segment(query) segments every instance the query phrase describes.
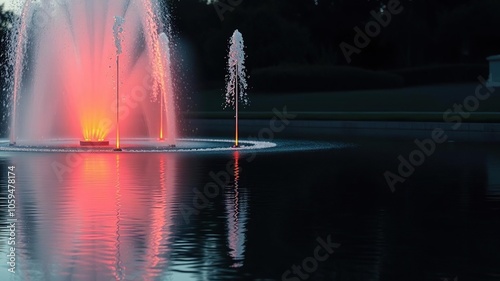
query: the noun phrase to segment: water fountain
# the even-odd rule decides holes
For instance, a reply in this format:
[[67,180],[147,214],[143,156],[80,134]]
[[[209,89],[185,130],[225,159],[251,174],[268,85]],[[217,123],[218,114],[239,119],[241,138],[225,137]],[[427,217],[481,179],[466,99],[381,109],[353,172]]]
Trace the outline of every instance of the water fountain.
[[115,151],[122,151],[120,143],[124,144],[123,152],[190,152],[268,149],[278,147],[275,143],[263,139],[260,132],[258,141],[238,140],[238,104],[248,104],[243,36],[236,30],[230,40],[226,97],[226,106],[236,108],[236,136],[234,140],[209,139],[178,139],[178,132],[175,78],[171,54],[173,46],[166,8],[156,1],[146,0],[18,0],[24,3],[18,10],[19,18],[10,46],[11,81],[10,140],[0,140],[0,151],[49,152],[112,152],[108,145],[115,143]]
[[[165,20],[164,9],[156,1],[138,0],[109,1],[95,0],[78,1],[74,0],[40,1],[27,0],[23,6],[17,34],[12,42],[12,62],[14,69],[12,80],[12,107],[10,143],[39,143],[61,138],[81,139],[83,145],[102,144],[117,131],[117,115],[123,137],[143,137],[164,140],[167,145],[175,145],[177,138],[174,90],[171,72],[169,26]],[[116,52],[113,30],[116,18],[124,18],[121,42],[124,53],[120,57],[120,65],[115,64]],[[120,111],[117,112],[117,87],[120,91]],[[42,22],[39,15],[46,15]]]
[[[126,143],[125,152],[165,152],[230,150],[227,140],[178,139],[176,101],[171,51],[173,46],[166,8],[156,1],[146,0],[118,0],[114,1],[92,0],[25,0],[19,10],[20,15],[10,49],[12,67],[11,83],[10,142],[0,141],[0,151],[75,152],[110,151],[108,145],[114,142],[116,151],[122,151],[120,142]],[[242,141],[241,150],[275,147],[273,142]],[[243,68],[239,68],[237,85],[244,83]],[[240,100],[245,103],[244,87],[240,87]],[[235,60],[235,66],[240,66],[244,60]]]
[[233,107],[235,110],[235,141],[234,148],[239,148],[239,104],[247,105],[249,102],[246,91],[248,86],[246,78],[247,78],[246,72],[245,61],[244,43],[242,34],[237,30],[235,30],[229,41],[228,68],[228,74],[226,80],[226,86],[225,103],[224,107]]

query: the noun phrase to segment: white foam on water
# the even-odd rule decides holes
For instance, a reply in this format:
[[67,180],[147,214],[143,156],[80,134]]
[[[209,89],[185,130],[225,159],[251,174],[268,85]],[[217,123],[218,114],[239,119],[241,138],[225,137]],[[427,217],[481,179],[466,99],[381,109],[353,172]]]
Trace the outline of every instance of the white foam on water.
[[234,141],[229,139],[203,139],[187,138],[185,139],[178,139],[178,146],[174,147],[170,147],[154,140],[148,139],[128,139],[122,140],[123,152],[115,152],[112,145],[105,147],[82,147],[75,145],[80,141],[75,139],[63,139],[53,140],[42,146],[38,145],[30,145],[21,141],[15,146],[9,146],[9,140],[0,140],[0,152],[26,152],[49,153],[197,153],[238,151],[265,152],[287,152],[332,149],[341,149],[351,147],[346,143],[339,143],[311,141],[296,141],[288,140],[276,142],[246,140],[240,141],[240,147],[236,148],[231,147]]

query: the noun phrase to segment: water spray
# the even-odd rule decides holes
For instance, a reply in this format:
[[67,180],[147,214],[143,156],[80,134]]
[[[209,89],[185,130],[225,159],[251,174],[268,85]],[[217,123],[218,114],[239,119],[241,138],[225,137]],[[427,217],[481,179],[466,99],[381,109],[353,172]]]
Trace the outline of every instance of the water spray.
[[225,107],[232,106],[235,110],[235,139],[234,148],[239,148],[239,105],[240,101],[243,105],[247,105],[249,101],[246,91],[248,86],[246,79],[246,75],[244,45],[242,34],[237,30],[235,30],[230,40],[230,45],[228,59],[228,71],[226,92],[225,99]]
[[117,71],[116,80],[117,83],[116,88],[116,101],[117,105],[116,126],[116,146],[114,151],[122,151],[120,144],[120,134],[119,111],[119,82],[120,84],[119,75],[119,59],[122,52],[122,46],[121,44],[122,40],[120,36],[123,31],[123,26],[124,21],[123,17],[115,16],[115,22],[113,28],[113,32],[115,40],[116,52],[116,66]]

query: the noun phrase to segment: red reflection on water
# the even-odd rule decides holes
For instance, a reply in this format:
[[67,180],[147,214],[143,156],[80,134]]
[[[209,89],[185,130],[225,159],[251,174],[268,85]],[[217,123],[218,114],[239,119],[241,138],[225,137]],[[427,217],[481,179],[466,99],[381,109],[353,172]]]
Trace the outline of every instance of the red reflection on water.
[[246,192],[241,192],[239,185],[240,174],[239,159],[240,156],[238,151],[235,151],[233,155],[234,159],[234,184],[226,194],[226,210],[228,215],[227,217],[228,239],[228,245],[230,249],[229,255],[233,258],[234,262],[233,267],[239,267],[243,265],[244,254],[245,250],[245,239],[247,215],[247,196]]
[[[41,222],[30,232],[22,235],[38,242],[26,246],[37,247],[36,251],[43,252],[47,258],[40,261],[39,265],[28,262],[29,257],[23,258],[30,270],[36,268],[57,268],[56,272],[45,273],[53,280],[116,280],[152,280],[166,272],[169,247],[168,242],[173,224],[171,203],[175,194],[174,186],[176,179],[176,156],[171,154],[132,155],[112,154],[80,154],[81,160],[59,185],[54,181],[49,189],[35,184],[33,189],[37,196],[37,209]],[[42,165],[37,165],[32,167],[36,174],[44,174],[48,170]]]
[[164,265],[166,261],[160,256],[165,254],[161,244],[167,243],[171,233],[172,219],[170,204],[167,200],[173,197],[173,188],[175,181],[175,175],[174,177],[175,167],[173,161],[167,161],[163,157],[159,159],[160,161],[160,174],[159,172],[160,188],[157,197],[157,203],[151,211],[151,220],[149,246],[146,255],[148,262],[148,266],[151,270],[147,271],[146,279],[150,280],[164,270]]

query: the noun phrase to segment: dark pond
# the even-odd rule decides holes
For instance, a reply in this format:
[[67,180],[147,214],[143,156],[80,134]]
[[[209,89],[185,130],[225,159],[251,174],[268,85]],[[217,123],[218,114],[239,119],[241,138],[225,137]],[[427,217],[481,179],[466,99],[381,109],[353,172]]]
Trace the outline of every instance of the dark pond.
[[[0,157],[1,193],[0,280],[244,280],[477,280],[500,280],[500,150],[497,145],[448,143],[438,146],[435,153],[425,160],[404,183],[397,183],[393,193],[383,175],[388,170],[397,174],[400,154],[406,157],[415,147],[413,142],[366,138],[345,140],[350,146],[321,151],[265,153],[252,154],[235,152],[192,154],[90,154],[2,153]],[[15,274],[9,272],[10,247],[15,247]],[[15,213],[8,209],[8,194],[15,195]],[[15,178],[15,192],[9,192],[8,177]],[[334,138],[321,137],[323,141],[340,141]],[[15,245],[8,244],[13,234]]]

